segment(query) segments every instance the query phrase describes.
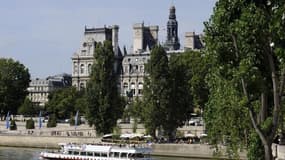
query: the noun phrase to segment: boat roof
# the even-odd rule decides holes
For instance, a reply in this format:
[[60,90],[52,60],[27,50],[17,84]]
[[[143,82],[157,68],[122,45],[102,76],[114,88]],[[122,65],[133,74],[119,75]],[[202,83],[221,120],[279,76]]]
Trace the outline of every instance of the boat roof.
[[138,148],[134,147],[129,148],[125,147],[112,147],[111,150],[111,152],[117,152],[132,153],[150,153],[151,151],[151,149],[149,148],[142,147]]
[[103,153],[114,152],[134,153],[149,153],[152,151],[150,147],[137,145],[111,145],[93,144],[80,144],[82,145],[76,144],[66,144],[64,147],[69,150],[78,150],[90,152],[99,152]]
[[85,150],[88,151],[105,152],[109,152],[112,146],[106,146],[92,145],[86,145],[86,146]]

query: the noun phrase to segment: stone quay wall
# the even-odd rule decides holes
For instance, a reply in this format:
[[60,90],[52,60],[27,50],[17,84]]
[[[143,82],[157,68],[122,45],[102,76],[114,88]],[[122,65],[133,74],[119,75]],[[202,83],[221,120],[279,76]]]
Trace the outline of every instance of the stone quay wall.
[[99,138],[90,138],[84,137],[86,138],[78,137],[66,137],[46,136],[31,136],[33,135],[28,136],[10,135],[0,135],[1,142],[0,140],[0,146],[17,147],[21,147],[38,148],[57,149],[59,148],[58,143],[76,143],[80,144],[87,143],[98,143],[102,140]]

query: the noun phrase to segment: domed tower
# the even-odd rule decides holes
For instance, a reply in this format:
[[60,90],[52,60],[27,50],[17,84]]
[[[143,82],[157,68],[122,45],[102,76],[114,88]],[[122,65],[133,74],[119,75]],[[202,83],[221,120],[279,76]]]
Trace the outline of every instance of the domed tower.
[[175,6],[171,6],[170,8],[169,19],[167,23],[167,39],[165,44],[165,48],[167,48],[169,50],[177,50],[181,47],[180,46],[178,35],[178,22],[176,20],[176,15],[175,10],[176,12]]

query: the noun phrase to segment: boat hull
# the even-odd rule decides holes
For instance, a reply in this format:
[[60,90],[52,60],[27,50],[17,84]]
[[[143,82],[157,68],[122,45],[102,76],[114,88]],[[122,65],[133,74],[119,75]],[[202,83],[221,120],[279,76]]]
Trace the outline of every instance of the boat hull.
[[[42,152],[40,155],[40,158],[44,160],[121,160],[123,159],[111,157],[96,157],[80,156],[68,155],[57,153]],[[135,159],[130,158],[128,159],[129,158],[123,160],[153,160],[152,158],[141,158]]]

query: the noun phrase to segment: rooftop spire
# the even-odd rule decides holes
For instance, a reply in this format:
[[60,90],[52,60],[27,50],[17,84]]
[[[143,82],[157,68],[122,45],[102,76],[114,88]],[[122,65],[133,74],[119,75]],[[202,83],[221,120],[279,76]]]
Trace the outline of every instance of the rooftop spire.
[[176,10],[174,5],[172,5],[169,10],[170,10],[169,19],[176,19],[176,17],[175,10]]
[[175,12],[176,10],[174,5],[171,5],[169,11],[169,19],[167,23],[167,39],[165,45],[168,50],[177,50],[181,47],[180,46],[178,35],[178,22],[176,20],[176,16]]

